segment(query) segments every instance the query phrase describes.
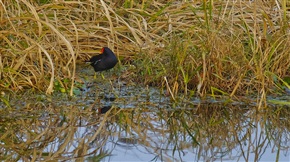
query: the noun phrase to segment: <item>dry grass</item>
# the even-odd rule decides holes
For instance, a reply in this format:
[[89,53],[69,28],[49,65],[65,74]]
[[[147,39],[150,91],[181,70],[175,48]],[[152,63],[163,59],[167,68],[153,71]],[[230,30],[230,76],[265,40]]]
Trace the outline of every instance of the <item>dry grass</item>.
[[253,2],[245,1],[204,1],[197,2],[175,1],[170,2],[164,1],[140,1],[126,0],[118,2],[104,1],[57,1],[39,2],[23,0],[21,1],[1,1],[0,30],[0,78],[0,87],[16,91],[26,87],[30,87],[45,91],[49,94],[53,92],[55,79],[60,80],[67,78],[71,80],[70,92],[72,96],[74,84],[76,63],[87,59],[89,55],[97,54],[102,46],[109,46],[120,58],[122,65],[131,64],[137,66],[125,77],[136,81],[151,85],[167,86],[173,97],[179,92],[190,94],[196,93],[202,96],[211,93],[221,93],[233,96],[237,94],[242,95],[257,93],[262,99],[270,92],[275,93],[272,88],[274,87],[273,74],[279,78],[289,75],[290,62],[289,11],[289,2],[285,0],[274,0],[267,2],[259,0]]

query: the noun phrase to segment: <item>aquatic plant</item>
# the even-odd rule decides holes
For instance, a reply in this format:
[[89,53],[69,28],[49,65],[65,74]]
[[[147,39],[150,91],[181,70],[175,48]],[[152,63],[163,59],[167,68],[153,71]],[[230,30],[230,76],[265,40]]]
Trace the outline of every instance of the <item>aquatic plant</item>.
[[47,0],[39,1],[17,1],[9,0],[1,2],[0,37],[0,85],[1,89],[11,89],[15,91],[31,88],[52,93],[56,82],[69,79],[71,84],[65,88],[73,95],[77,66],[94,54],[99,53],[101,47],[108,46],[114,51],[120,60],[119,66],[126,70],[120,78],[141,83],[145,85],[156,85],[171,91],[172,98],[182,91],[184,94],[205,96],[209,94],[214,95],[222,94],[231,96],[240,95],[258,94],[258,97],[264,99],[268,93],[277,93],[273,76],[281,78],[289,75],[290,62],[289,35],[289,1],[281,0],[276,3],[259,1],[197,1],[193,2],[183,1],[140,1],[128,0],[115,2],[107,0],[93,1],[64,1],[56,2]]

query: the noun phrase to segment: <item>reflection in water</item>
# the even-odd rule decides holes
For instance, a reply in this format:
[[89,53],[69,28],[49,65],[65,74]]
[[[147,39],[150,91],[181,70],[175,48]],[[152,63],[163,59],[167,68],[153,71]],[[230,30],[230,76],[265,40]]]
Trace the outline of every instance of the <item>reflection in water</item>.
[[[0,154],[0,160],[13,161],[21,160],[26,161],[70,160],[85,161],[117,161],[121,160],[146,161],[221,161],[229,160],[238,161],[289,161],[289,130],[290,126],[289,119],[289,109],[284,107],[277,108],[271,107],[258,111],[253,107],[195,103],[185,100],[179,103],[173,103],[154,89],[149,88],[145,89],[134,87],[119,87],[112,88],[101,88],[110,91],[105,94],[97,88],[95,95],[83,95],[70,101],[57,101],[59,95],[52,100],[56,102],[35,102],[37,99],[26,100],[26,104],[21,108],[11,103],[11,108],[1,105],[1,112],[0,137],[1,141]],[[115,98],[113,100],[107,98]]]

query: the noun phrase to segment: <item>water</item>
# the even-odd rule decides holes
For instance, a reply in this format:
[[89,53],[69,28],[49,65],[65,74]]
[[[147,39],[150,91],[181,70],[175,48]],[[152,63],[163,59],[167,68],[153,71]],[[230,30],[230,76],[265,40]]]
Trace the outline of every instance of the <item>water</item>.
[[189,98],[179,97],[177,102],[173,102],[170,97],[166,95],[165,91],[152,87],[145,87],[131,83],[127,83],[119,80],[107,78],[84,82],[79,95],[71,98],[62,93],[55,93],[51,98],[41,94],[33,95],[26,93],[22,95],[10,96],[10,108],[4,102],[0,103],[1,111],[0,137],[1,141],[0,154],[0,159],[8,161],[39,161],[43,160],[76,161],[289,161],[290,137],[289,133],[290,125],[289,120],[290,112],[288,107],[271,105],[263,109],[257,110],[255,103],[229,102],[225,104],[226,98],[220,99],[209,98],[202,100],[196,97]]

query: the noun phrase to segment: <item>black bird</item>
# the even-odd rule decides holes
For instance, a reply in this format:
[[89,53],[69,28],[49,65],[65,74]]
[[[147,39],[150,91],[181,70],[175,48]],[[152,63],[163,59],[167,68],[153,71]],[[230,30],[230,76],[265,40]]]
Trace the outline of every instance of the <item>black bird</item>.
[[107,47],[103,47],[101,51],[101,54],[94,56],[88,61],[85,61],[91,63],[90,65],[94,67],[95,72],[102,71],[104,71],[112,68],[117,64],[118,60],[114,53]]

